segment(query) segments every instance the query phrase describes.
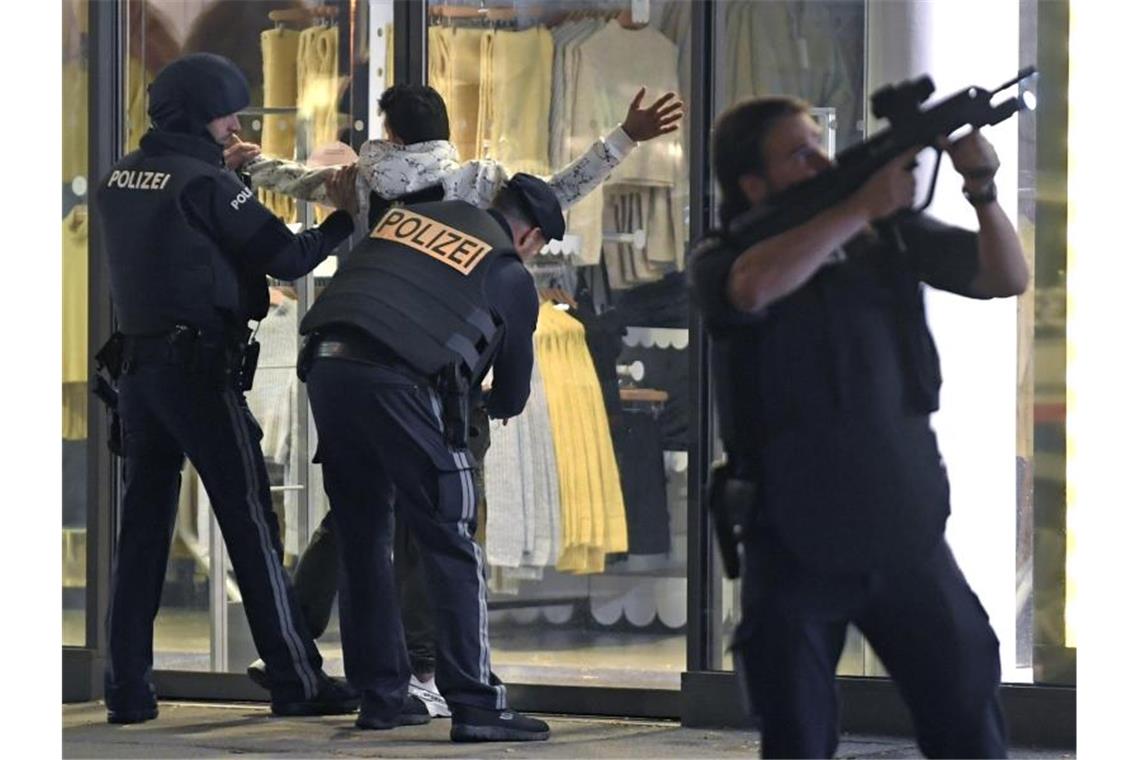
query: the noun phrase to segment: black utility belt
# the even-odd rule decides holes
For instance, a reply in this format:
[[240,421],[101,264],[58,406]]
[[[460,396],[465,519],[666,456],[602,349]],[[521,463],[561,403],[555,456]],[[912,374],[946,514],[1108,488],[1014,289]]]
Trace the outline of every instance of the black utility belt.
[[237,330],[225,333],[210,333],[188,326],[180,325],[165,333],[150,335],[126,335],[123,341],[123,373],[129,373],[138,366],[158,364],[174,364],[182,367],[188,372],[206,374],[223,381],[228,379],[239,389],[245,391],[251,388],[261,346],[255,341],[249,340],[248,330]]
[[[355,362],[389,369],[403,375],[417,384],[433,385],[432,380],[413,367],[394,351],[378,341],[363,336],[338,333],[332,334],[315,334],[309,337],[308,342],[302,350],[302,359],[300,363],[310,363],[314,360],[330,358]],[[303,373],[307,375],[308,366]]]
[[241,337],[214,333],[207,333],[192,327],[180,325],[164,333],[145,335],[125,335],[124,340],[124,355],[128,364],[159,363],[172,363],[183,362],[192,358],[204,358],[208,356],[224,356],[238,351],[242,345]]

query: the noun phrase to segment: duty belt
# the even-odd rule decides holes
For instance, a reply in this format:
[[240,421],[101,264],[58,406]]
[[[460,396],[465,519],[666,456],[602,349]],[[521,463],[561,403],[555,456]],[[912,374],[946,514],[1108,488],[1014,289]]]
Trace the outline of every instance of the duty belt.
[[310,355],[310,360],[329,358],[345,360],[390,369],[403,375],[414,382],[430,384],[430,379],[415,369],[394,351],[378,341],[361,335],[343,333],[339,332],[328,334],[315,334],[309,339],[315,342]]
[[124,340],[126,361],[128,365],[155,363],[185,362],[192,357],[194,351],[224,354],[241,346],[241,337],[236,333],[232,335],[208,334],[191,327],[180,325],[165,333],[146,335],[127,335]]
[[245,391],[251,389],[259,352],[259,343],[249,340],[249,331],[244,328],[224,332],[207,332],[185,325],[179,325],[166,333],[124,336],[122,373],[130,374],[138,365],[155,364],[172,364],[181,366],[188,372],[207,376],[221,383],[231,383],[237,390]]

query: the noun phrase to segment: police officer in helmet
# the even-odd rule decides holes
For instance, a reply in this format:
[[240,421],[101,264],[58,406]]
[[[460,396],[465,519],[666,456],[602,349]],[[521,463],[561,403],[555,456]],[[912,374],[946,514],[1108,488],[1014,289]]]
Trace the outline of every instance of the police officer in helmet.
[[320,227],[294,236],[223,164],[223,144],[237,129],[237,112],[249,105],[248,83],[231,60],[201,52],[175,60],[161,71],[149,87],[151,126],[136,151],[124,157],[98,185],[95,201],[109,262],[112,296],[120,332],[112,341],[120,348],[112,372],[117,375],[125,481],[108,619],[110,646],[105,693],[110,723],[138,723],[158,716],[151,675],[153,623],[159,605],[184,458],[188,456],[205,485],[227,545],[257,650],[269,666],[273,713],[291,715],[352,713],[360,699],[344,684],[333,681],[322,670],[322,660],[301,618],[283,564],[278,525],[271,504],[258,427],[244,401],[256,360],[248,324],[265,316],[269,300],[266,275],[290,281],[309,272],[352,232],[352,177],[342,173],[329,184],[330,197],[338,208]]
[[484,555],[475,540],[477,493],[472,471],[475,463],[466,441],[468,396],[493,365],[493,386],[484,401],[490,417],[507,419],[521,412],[529,395],[538,300],[533,280],[523,263],[565,231],[559,201],[544,181],[519,173],[505,185],[488,211],[458,200],[392,207],[347,259],[301,323],[307,339],[297,366],[306,382],[319,439],[318,453],[340,544],[340,618],[347,676],[363,696],[357,727],[381,730],[430,720],[425,705],[408,694],[410,668],[393,580],[391,518],[394,503],[419,544],[437,615],[437,682],[452,714],[452,741],[531,741],[549,738],[548,725],[509,710],[504,686],[490,672]]

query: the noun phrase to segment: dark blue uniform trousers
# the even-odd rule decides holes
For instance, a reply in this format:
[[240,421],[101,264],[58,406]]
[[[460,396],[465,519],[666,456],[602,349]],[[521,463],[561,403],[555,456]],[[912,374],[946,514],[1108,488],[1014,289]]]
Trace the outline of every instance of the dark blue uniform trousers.
[[157,614],[171,541],[184,455],[188,456],[202,480],[221,529],[236,577],[255,644],[271,675],[274,699],[290,700],[313,697],[320,687],[321,659],[301,619],[282,560],[277,520],[272,510],[266,469],[259,443],[261,432],[239,392],[221,387],[173,362],[144,363],[120,379],[120,412],[125,442],[125,484],[108,619],[111,658],[105,674],[107,707],[120,710],[141,709],[155,704],[150,678],[154,619]]
[[475,537],[477,495],[470,452],[450,449],[444,439],[439,398],[433,388],[396,369],[331,358],[315,359],[306,381],[318,437],[318,454],[340,545],[339,606],[346,675],[367,701],[395,715],[406,695],[410,672],[392,565],[392,509],[397,508],[419,545],[423,566],[436,612],[437,684],[448,703],[492,709],[507,708],[505,688],[491,675],[484,557]]
[[1006,757],[1006,732],[998,695],[1000,675],[998,643],[982,605],[969,587],[944,540],[940,540],[917,566],[892,574],[824,575],[807,571],[772,541],[760,536],[747,543],[743,593],[744,618],[736,636],[736,666],[761,733],[763,757],[832,757],[840,737],[835,673],[849,621],[860,629],[891,675],[911,711],[920,750],[928,757],[983,758]]

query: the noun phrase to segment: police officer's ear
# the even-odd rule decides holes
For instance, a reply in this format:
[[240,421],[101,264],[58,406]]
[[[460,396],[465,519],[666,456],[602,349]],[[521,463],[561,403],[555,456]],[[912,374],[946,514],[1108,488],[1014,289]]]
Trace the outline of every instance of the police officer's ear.
[[753,173],[745,173],[738,178],[737,183],[742,193],[748,201],[750,205],[754,206],[766,198],[769,193],[768,185],[764,178],[757,174]]

